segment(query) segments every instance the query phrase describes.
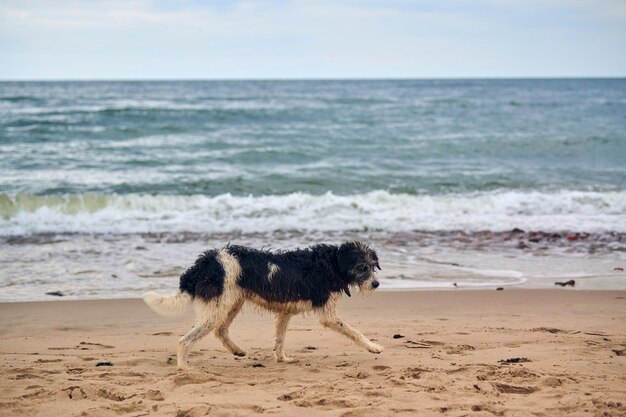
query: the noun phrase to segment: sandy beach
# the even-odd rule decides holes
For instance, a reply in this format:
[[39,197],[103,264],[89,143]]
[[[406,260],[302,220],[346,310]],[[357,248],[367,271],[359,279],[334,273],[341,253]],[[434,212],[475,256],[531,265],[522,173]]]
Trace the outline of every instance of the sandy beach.
[[232,324],[231,336],[249,355],[240,359],[233,358],[211,335],[199,343],[191,357],[192,370],[177,373],[174,362],[177,339],[190,327],[192,316],[168,320],[155,315],[139,300],[69,301],[0,304],[1,362],[0,413],[4,416],[140,416],[145,415],[190,416],[310,415],[355,416],[409,415],[484,416],[618,416],[626,414],[626,291],[514,290],[498,291],[380,292],[370,297],[354,297],[342,300],[342,317],[386,348],[380,356],[365,352],[341,336],[321,327],[313,316],[294,318],[286,338],[287,354],[300,360],[294,364],[274,363],[272,356],[273,318],[249,308]]

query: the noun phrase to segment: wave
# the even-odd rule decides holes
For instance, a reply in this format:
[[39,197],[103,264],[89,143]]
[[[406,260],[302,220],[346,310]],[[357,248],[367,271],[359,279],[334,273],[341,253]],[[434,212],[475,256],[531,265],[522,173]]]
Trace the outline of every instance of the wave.
[[[76,104],[56,106],[51,106],[40,100],[42,104],[38,106],[10,107],[7,112],[14,115],[36,115],[45,116],[83,114],[97,114],[114,115],[128,113],[142,114],[150,112],[183,112],[187,111],[225,113],[241,112],[268,111],[288,111],[293,109],[293,105],[266,100],[250,98],[238,100],[221,100],[194,102],[188,102],[173,100],[123,100],[94,104]],[[322,104],[299,101],[297,106],[308,108],[323,108]]]
[[547,231],[626,232],[626,191],[582,191],[534,192],[506,191],[437,195],[394,194],[380,190],[356,195],[337,195],[330,192],[320,195],[301,193],[259,196],[234,196],[228,193],[216,196],[192,195],[91,195],[37,196],[20,194],[15,196],[0,194],[0,235],[19,235],[37,233],[98,233],[191,232],[216,233],[239,232],[248,233],[282,231],[350,231],[377,230],[393,232],[414,230],[435,231],[459,230],[472,231],[488,230],[501,231],[516,228]]

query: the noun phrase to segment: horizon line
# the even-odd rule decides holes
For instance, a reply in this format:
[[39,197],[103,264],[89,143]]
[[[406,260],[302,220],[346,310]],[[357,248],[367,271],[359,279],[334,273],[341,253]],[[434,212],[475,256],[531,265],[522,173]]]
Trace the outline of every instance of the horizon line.
[[159,82],[162,81],[205,81],[425,81],[446,80],[450,81],[495,80],[573,80],[626,79],[626,75],[594,75],[592,76],[462,76],[458,77],[454,76],[428,77],[322,77],[316,78],[312,77],[240,78],[199,78],[201,77],[178,78],[174,77],[170,78],[149,78],[66,78],[0,79],[1,83],[16,82],[126,82],[149,81]]

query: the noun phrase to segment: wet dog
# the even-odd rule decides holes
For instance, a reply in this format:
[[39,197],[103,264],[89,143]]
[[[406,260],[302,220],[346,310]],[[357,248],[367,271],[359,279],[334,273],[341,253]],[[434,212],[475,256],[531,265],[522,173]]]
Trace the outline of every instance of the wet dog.
[[317,314],[322,325],[344,335],[372,353],[380,353],[384,349],[344,322],[337,314],[337,304],[343,292],[350,296],[350,290],[356,288],[365,293],[375,290],[380,284],[375,272],[380,266],[376,252],[361,242],[348,242],[339,246],[331,245],[317,245],[309,248],[290,251],[262,251],[240,246],[228,246],[220,250],[209,250],[200,255],[194,264],[180,278],[179,292],[171,296],[163,296],[153,292],[146,293],[143,298],[152,309],[162,315],[177,315],[193,304],[196,311],[196,322],[192,329],[179,340],[177,355],[179,369],[186,368],[189,350],[193,344],[212,331],[228,350],[236,356],[244,356],[245,352],[230,339],[228,331],[230,325],[247,300],[276,314],[275,357],[278,362],[290,362],[284,351],[284,340],[290,318],[295,314],[313,312]]

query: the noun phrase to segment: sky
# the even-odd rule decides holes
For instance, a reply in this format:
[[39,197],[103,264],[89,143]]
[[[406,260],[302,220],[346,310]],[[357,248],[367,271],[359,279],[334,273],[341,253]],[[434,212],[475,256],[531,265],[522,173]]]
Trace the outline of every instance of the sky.
[[626,0],[321,0],[215,1],[175,0],[0,0],[0,80],[100,79],[250,79],[545,77],[626,76]]

